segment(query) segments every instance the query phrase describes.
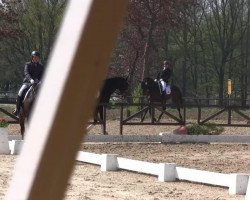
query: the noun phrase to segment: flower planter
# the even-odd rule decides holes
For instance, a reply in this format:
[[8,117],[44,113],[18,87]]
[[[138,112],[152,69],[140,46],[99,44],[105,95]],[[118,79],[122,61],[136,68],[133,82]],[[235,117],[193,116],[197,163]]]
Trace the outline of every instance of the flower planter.
[[179,127],[173,131],[173,134],[184,135],[188,135],[188,131],[186,126],[183,126]]
[[0,153],[1,155],[6,154],[10,154],[9,142],[8,141],[8,133],[7,128],[1,128],[0,126]]

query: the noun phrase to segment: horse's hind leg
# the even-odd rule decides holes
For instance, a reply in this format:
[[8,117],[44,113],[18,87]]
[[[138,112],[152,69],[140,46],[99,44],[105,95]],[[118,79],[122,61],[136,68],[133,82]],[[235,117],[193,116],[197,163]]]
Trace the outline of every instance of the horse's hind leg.
[[183,118],[181,114],[180,106],[178,104],[177,108],[179,115],[179,117],[182,123],[184,124]]
[[182,99],[180,96],[180,100],[178,102],[177,107],[179,114],[180,119],[184,124],[183,118],[181,112],[181,108],[183,108]]
[[166,102],[167,101],[163,102],[161,114],[159,116],[157,122],[161,122],[160,121],[164,113],[164,110],[165,112],[167,105],[166,107]]
[[160,121],[163,115],[165,110],[163,110],[159,116],[157,122],[161,122]]
[[181,93],[179,91],[179,94],[175,95],[172,96],[172,102],[176,105],[179,115],[179,119],[180,119],[182,124],[184,124],[183,118],[181,114],[181,108],[183,108],[182,99]]

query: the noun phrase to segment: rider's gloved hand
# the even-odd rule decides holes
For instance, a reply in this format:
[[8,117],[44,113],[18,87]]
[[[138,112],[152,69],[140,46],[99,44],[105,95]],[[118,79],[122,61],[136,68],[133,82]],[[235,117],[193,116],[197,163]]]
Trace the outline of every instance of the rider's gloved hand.
[[30,81],[31,84],[34,84],[35,82],[32,78]]

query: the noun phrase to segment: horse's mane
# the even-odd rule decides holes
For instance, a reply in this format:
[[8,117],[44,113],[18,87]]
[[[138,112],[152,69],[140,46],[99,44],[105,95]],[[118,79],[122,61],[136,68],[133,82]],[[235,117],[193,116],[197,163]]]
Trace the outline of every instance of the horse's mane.
[[147,77],[143,79],[144,83],[145,81],[154,82],[154,80],[150,77]]
[[[114,77],[104,80],[104,81],[102,89],[100,93],[99,100],[99,104],[102,104],[109,103],[110,98],[113,93],[117,90],[118,90],[122,93],[126,90],[128,89],[128,83],[126,78],[122,77]],[[104,115],[103,114],[103,105],[99,105],[97,108],[97,112],[95,114],[95,119],[93,120],[97,121],[97,115],[99,112],[100,118],[101,119],[103,119]]]
[[100,102],[104,103],[108,103],[111,95],[112,95],[112,93],[122,85],[120,84],[126,82],[126,79],[123,77],[110,77],[112,78],[108,78],[104,80],[104,83],[101,91],[100,98]]
[[125,78],[121,77],[110,77],[112,78],[108,78],[104,80],[104,83],[102,89],[102,93],[109,92],[107,91],[114,88],[118,85],[115,85],[120,81],[124,79],[125,81]]
[[145,83],[148,83],[148,87],[152,87],[150,88],[153,89],[153,92],[157,92],[155,91],[160,89],[159,88],[158,82],[155,82],[154,79],[150,78],[151,77],[147,77],[143,79],[144,84]]

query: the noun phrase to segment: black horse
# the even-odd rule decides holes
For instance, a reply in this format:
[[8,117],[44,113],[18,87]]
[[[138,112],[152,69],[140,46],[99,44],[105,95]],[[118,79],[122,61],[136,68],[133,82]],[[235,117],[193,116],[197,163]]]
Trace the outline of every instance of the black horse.
[[96,110],[96,112],[94,118],[94,122],[97,122],[98,114],[99,112],[99,116],[102,121],[104,117],[103,114],[103,106],[105,106],[101,104],[104,104],[109,103],[111,95],[116,91],[120,92],[119,93],[119,94],[124,95],[127,90],[129,85],[128,84],[127,79],[122,77],[112,77],[114,78],[109,78],[105,80],[101,91],[99,96],[98,99],[99,104]]
[[38,91],[38,89],[40,85],[40,83],[34,83],[36,84],[32,84],[26,93],[23,101],[21,107],[19,114],[19,122],[21,129],[21,134],[23,140],[24,138],[25,128],[25,124],[26,120],[28,122],[30,117],[31,111],[35,101]]
[[[177,86],[173,85],[171,87],[171,92],[169,95],[165,94],[162,94],[161,91],[160,87],[161,87],[159,82],[155,81],[151,78],[143,78],[145,79],[141,82],[141,86],[143,94],[143,95],[148,96],[149,103],[158,103],[163,106],[162,107],[163,111],[165,111],[166,109],[166,101],[169,99],[171,99],[173,103],[177,106],[177,109],[179,113],[179,117],[182,122],[183,120],[180,110],[183,106],[183,103],[182,94],[180,90]],[[165,112],[162,112],[158,119],[158,121],[159,121],[164,113]]]

